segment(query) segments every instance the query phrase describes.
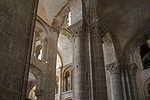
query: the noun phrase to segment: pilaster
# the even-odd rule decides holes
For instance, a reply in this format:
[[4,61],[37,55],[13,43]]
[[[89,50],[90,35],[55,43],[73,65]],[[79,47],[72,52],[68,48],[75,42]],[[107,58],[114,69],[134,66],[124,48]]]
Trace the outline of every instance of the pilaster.
[[58,91],[59,96],[59,100],[61,100],[62,90],[63,92],[62,81],[62,76],[63,78],[62,73],[62,67],[59,67],[60,71],[59,78],[59,93]]
[[129,75],[127,76],[129,76],[130,86],[131,93],[132,97],[132,100],[139,100],[138,92],[137,85],[136,77],[137,69],[138,69],[135,63],[129,63],[127,67],[127,70]]
[[93,90],[93,99],[96,100],[102,99],[107,100],[107,95],[106,80],[105,72],[104,61],[103,53],[102,42],[102,37],[103,33],[102,28],[101,30],[99,23],[100,23],[98,20],[92,24],[91,27],[91,34],[92,38],[91,36],[92,49],[91,47],[92,51],[92,59],[93,57],[92,62],[93,62],[92,65],[92,74],[93,72],[92,76],[93,86],[91,87],[95,88]]
[[54,32],[51,31],[48,39],[47,59],[47,67],[45,71],[45,77],[46,81],[45,88],[46,92],[45,90],[45,100],[55,100],[55,91],[56,75],[56,63],[57,59],[56,61],[57,57],[57,45],[58,37],[58,33]]

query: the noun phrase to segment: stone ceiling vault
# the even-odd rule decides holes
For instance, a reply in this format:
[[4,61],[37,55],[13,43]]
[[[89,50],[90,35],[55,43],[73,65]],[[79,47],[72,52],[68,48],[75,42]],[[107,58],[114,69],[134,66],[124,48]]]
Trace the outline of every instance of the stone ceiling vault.
[[117,49],[116,48],[119,57],[120,56],[122,55],[122,52],[128,43],[132,41],[135,37],[144,32],[149,30],[150,24],[150,2],[147,0],[99,0],[99,2],[97,8],[98,13],[98,17],[107,28],[109,32],[112,37],[114,43]]
[[48,25],[49,23],[50,27],[53,21],[57,16],[63,8],[68,2],[68,0],[39,0],[38,11],[37,13],[39,17],[40,16]]

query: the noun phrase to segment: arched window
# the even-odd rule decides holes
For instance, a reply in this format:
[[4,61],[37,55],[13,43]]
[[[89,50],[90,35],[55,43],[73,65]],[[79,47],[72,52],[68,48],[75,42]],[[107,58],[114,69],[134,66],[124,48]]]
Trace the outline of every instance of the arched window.
[[65,69],[63,76],[64,74],[63,81],[63,91],[68,91],[72,90],[73,84],[72,86],[73,77],[72,79],[73,75],[72,73],[74,72],[72,72],[73,70],[71,66],[70,66],[68,67],[67,67],[66,71]]
[[72,25],[71,24],[71,12],[69,12],[67,22],[68,26]]
[[72,90],[71,89],[71,80],[70,73],[68,72],[66,72],[66,91]]
[[42,50],[41,48],[40,53],[38,56],[38,59],[41,60],[42,56]]
[[149,44],[145,44],[141,46],[140,49],[140,53],[143,65],[144,69],[146,69],[150,68],[150,49],[148,45]]
[[143,63],[144,69],[146,69],[150,68],[150,54],[144,59]]

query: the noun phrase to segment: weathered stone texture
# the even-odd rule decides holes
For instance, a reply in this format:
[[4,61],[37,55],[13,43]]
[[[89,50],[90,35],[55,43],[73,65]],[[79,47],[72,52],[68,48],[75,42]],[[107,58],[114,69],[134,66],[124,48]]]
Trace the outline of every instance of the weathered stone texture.
[[[25,74],[23,71],[26,66],[27,54],[28,50],[28,46],[31,29],[32,17],[33,12],[34,4],[36,0],[29,1],[19,0],[1,0],[0,3],[0,43],[1,41],[0,47],[1,45],[0,52],[0,59],[1,57],[0,66],[0,70],[1,68],[0,74],[1,78],[0,79],[0,99],[5,100],[18,100],[21,96],[22,87],[23,83],[22,78],[23,80],[23,74]],[[28,9],[25,8],[28,7]]]
[[104,54],[104,57],[105,65],[110,64],[116,61],[116,55],[114,45],[112,40],[109,34],[110,33],[106,33],[103,37],[104,46],[103,50]]

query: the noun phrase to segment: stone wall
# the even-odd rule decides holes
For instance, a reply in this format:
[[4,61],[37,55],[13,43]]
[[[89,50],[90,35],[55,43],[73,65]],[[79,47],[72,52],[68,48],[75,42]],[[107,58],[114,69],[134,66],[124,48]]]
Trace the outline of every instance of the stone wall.
[[116,57],[114,45],[112,40],[109,34],[110,33],[106,33],[103,38],[104,48],[103,47],[104,57],[105,65],[111,64],[112,63],[116,61]]
[[82,19],[83,19],[82,16],[83,15],[82,12],[82,2],[81,1],[83,0],[73,0],[75,1],[69,0],[69,4],[71,13],[71,24],[75,24],[76,23]]
[[28,67],[29,62],[31,47],[32,40],[31,27],[34,26],[33,22],[33,11],[37,12],[32,8],[35,8],[36,0],[0,0],[0,47],[0,60],[0,100],[21,100],[21,98],[25,96],[25,89],[27,81],[28,80],[24,81],[24,77],[26,68],[28,69],[29,65]]

